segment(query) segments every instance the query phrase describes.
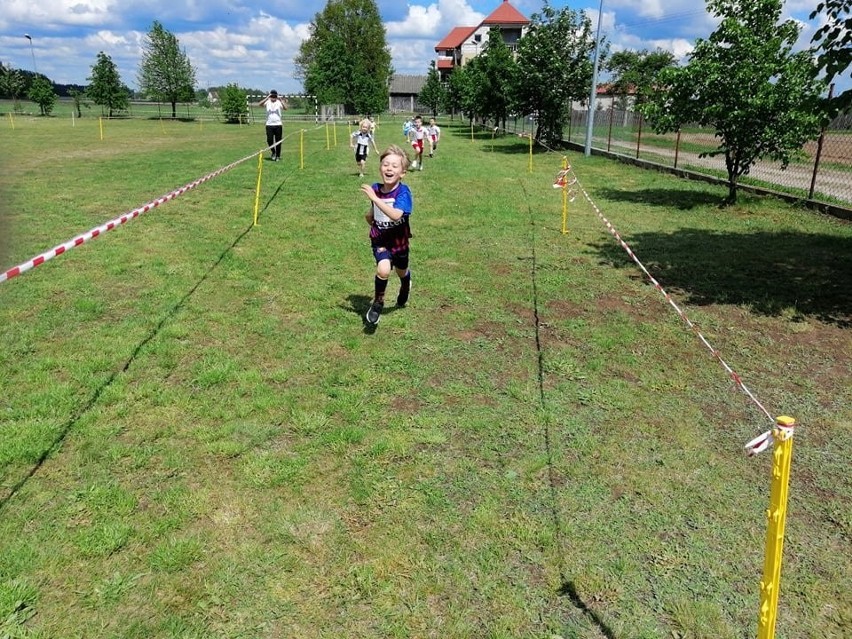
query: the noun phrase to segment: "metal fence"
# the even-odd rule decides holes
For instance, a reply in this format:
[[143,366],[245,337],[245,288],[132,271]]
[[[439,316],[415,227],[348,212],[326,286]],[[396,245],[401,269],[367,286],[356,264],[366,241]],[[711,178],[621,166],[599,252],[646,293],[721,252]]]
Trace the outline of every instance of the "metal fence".
[[[740,183],[792,195],[802,199],[852,209],[852,114],[837,118],[828,126],[819,140],[807,143],[795,156],[786,169],[782,169],[780,163],[766,160],[758,161]],[[611,109],[598,111],[594,116],[591,148],[661,165],[727,179],[724,156],[699,158],[700,153],[711,151],[719,146],[714,130],[695,126],[684,127],[680,132],[662,135],[655,134],[638,112]],[[588,111],[573,110],[564,134],[565,141],[571,144],[585,145],[588,123]],[[517,131],[530,128],[530,122],[519,119],[513,123]]]

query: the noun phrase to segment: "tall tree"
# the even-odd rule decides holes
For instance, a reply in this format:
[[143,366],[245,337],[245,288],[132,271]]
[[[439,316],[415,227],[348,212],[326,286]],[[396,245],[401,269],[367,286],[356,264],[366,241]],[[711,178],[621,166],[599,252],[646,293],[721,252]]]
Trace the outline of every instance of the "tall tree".
[[728,178],[729,192],[725,202],[736,203],[738,182],[758,159],[766,157],[780,162],[785,169],[794,154],[807,141],[815,138],[820,132],[822,113],[817,104],[825,85],[819,80],[811,51],[792,52],[801,28],[792,20],[780,22],[783,0],[707,0],[708,10],[722,21],[707,40],[698,40],[686,66],[664,70],[660,75],[660,88],[640,110],[657,133],[673,131],[688,123],[715,128],[719,147],[701,156],[724,155]]
[[166,30],[160,22],[154,21],[151,29],[146,36],[143,45],[143,54],[138,75],[139,86],[146,95],[158,101],[172,103],[172,118],[176,118],[176,106],[178,101],[191,101],[194,95],[195,71],[186,53],[180,49],[178,39],[173,34]]
[[324,10],[316,14],[310,26],[310,37],[301,44],[299,53],[295,60],[298,74],[302,79],[305,92],[315,96],[324,104],[343,104],[347,114],[377,113],[386,109],[388,104],[389,82],[393,72],[390,52],[386,42],[386,33],[374,0],[328,0]]
[[[525,113],[535,115],[537,122],[535,139],[558,143],[562,140],[564,127],[570,115],[572,101],[586,99],[590,93],[593,71],[593,59],[596,43],[588,16],[567,8],[557,10],[546,4],[540,13],[532,15],[529,30],[519,41],[517,54],[518,72],[515,79],[514,95],[518,108]],[[603,62],[606,58],[606,44],[601,42],[602,50],[598,61]]]
[[513,81],[517,74],[517,65],[510,49],[505,43],[501,29],[493,26],[489,31],[488,38],[479,57],[482,62],[482,74],[484,82],[480,92],[483,102],[481,106],[482,113],[485,117],[489,117],[505,128],[508,114],[511,109]]
[[[824,0],[818,4],[816,9],[809,15],[812,20],[822,13],[825,15],[826,23],[817,30],[812,39],[812,43],[817,45],[818,56],[817,60],[818,68],[825,71],[826,80],[829,84],[852,67],[852,0]],[[852,109],[852,89],[847,89],[835,97],[826,104],[829,116],[833,117],[836,113]]]
[[129,103],[129,97],[123,86],[117,67],[110,57],[102,51],[97,54],[97,61],[92,67],[92,73],[88,80],[90,84],[87,89],[87,95],[93,103],[101,106],[102,114],[106,108],[108,117],[113,117],[115,111],[127,110]]
[[28,97],[40,107],[41,113],[44,117],[50,115],[55,105],[57,98],[52,82],[42,75],[38,74],[33,80],[28,93]]
[[450,77],[451,90],[458,103],[458,107],[471,123],[478,117],[483,117],[484,100],[484,89],[486,85],[486,80],[484,70],[484,64],[481,56],[476,56],[460,68],[455,69]]
[[431,61],[425,82],[418,96],[418,102],[426,106],[430,109],[432,116],[437,116],[440,108],[446,101],[446,90],[441,82],[436,68],[435,61]]
[[675,66],[676,62],[675,56],[670,52],[658,49],[652,52],[644,50],[638,52],[626,50],[613,53],[606,65],[607,70],[612,74],[611,90],[614,95],[623,96],[633,95],[636,104],[644,103],[656,84],[658,76],[663,69]]

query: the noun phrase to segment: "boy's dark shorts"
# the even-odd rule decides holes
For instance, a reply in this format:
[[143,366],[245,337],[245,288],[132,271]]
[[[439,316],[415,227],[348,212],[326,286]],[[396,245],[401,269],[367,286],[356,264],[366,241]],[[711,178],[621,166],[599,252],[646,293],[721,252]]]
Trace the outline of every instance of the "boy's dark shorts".
[[387,248],[373,246],[372,249],[374,257],[377,263],[384,259],[390,259],[392,267],[403,270],[407,269],[409,265],[409,250],[400,251],[393,255]]
[[367,152],[361,153],[360,153],[356,151],[355,154],[355,161],[358,163],[366,161],[367,157]]

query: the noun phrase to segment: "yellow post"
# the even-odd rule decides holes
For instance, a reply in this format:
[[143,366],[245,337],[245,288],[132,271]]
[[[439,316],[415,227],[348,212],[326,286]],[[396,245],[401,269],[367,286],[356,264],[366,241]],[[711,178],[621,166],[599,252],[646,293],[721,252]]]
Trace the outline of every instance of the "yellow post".
[[567,171],[569,166],[567,157],[563,156],[562,161],[562,169],[565,173],[565,182],[562,186],[562,234],[567,234],[568,232],[567,224],[568,210],[568,188]]
[[14,118],[11,112],[8,113],[11,126],[11,127],[13,130],[15,129]]
[[338,121],[334,120],[333,125],[333,136],[334,146],[336,147],[338,143],[337,140],[337,122]]
[[300,132],[300,169],[304,169],[304,128]]
[[473,120],[471,120],[471,141],[473,144],[474,140],[474,127]]
[[774,639],[777,614],[784,535],[786,516],[795,419],[791,417],[782,416],[777,418],[775,428],[771,431],[774,442],[770,506],[767,512],[768,523],[765,554],[763,578],[760,584],[760,610],[758,628],[758,639]]
[[253,221],[253,225],[256,226],[258,222],[259,206],[259,198],[260,194],[262,173],[263,159],[263,154],[262,152],[258,154],[258,174],[256,188],[255,204],[254,209]]
[[99,118],[99,123],[100,139],[102,142],[104,138],[103,123],[103,119],[101,115]]
[[325,125],[326,143],[326,147],[328,151],[330,148],[330,135],[328,122],[327,121]]

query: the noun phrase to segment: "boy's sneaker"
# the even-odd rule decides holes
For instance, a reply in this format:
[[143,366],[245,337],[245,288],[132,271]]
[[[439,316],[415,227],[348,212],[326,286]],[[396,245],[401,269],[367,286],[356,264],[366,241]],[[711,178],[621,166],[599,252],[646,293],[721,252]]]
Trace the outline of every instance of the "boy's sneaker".
[[370,307],[365,316],[366,321],[370,324],[374,325],[378,323],[380,319],[381,313],[383,309],[383,303],[377,302],[373,302]]

